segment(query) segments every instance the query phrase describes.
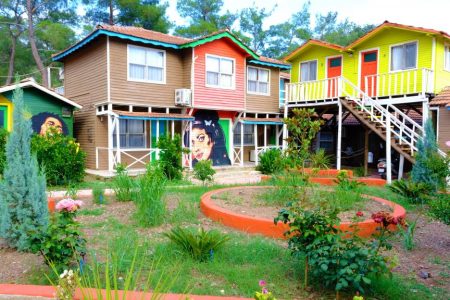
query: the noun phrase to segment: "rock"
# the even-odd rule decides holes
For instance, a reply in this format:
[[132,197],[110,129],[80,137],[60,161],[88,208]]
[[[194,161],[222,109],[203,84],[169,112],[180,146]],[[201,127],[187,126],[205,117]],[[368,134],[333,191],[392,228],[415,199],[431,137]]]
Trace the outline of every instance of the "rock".
[[432,276],[430,275],[432,274],[423,270],[420,270],[418,275],[423,279],[431,278]]

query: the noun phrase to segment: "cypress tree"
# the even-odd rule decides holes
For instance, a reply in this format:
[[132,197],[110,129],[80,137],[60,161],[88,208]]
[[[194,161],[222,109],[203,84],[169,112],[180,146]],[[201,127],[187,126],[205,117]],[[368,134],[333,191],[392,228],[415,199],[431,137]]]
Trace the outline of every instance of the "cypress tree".
[[16,88],[13,95],[13,103],[14,107],[13,118],[13,130],[8,139],[6,146],[6,159],[7,163],[4,172],[3,180],[0,184],[0,235],[8,241],[9,246],[16,248],[21,251],[28,250],[31,244],[31,238],[33,234],[39,234],[46,230],[48,222],[48,210],[46,192],[46,183],[44,174],[40,173],[36,157],[31,154],[31,138],[32,132],[30,120],[25,118],[24,113],[23,93],[20,88]]

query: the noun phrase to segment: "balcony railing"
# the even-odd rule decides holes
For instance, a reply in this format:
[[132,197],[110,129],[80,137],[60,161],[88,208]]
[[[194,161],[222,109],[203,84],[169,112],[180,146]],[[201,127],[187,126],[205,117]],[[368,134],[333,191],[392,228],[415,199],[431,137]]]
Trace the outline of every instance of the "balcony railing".
[[[409,70],[380,74],[366,76],[360,86],[363,91],[373,99],[386,98],[432,93],[434,89],[434,84],[433,71],[429,69],[424,68],[420,69]],[[320,80],[301,82],[287,84],[287,93],[288,104],[302,104],[326,102],[332,102],[355,90],[348,91],[344,91],[345,87],[342,83],[343,76]],[[361,95],[353,95],[356,97],[361,98]]]

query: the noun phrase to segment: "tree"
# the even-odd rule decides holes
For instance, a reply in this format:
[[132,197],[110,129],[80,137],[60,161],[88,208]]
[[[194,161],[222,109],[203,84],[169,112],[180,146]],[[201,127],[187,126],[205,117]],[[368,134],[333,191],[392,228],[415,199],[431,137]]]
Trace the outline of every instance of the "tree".
[[135,26],[157,31],[167,33],[170,28],[171,24],[166,16],[167,3],[160,4],[160,0],[97,0],[95,1],[83,0],[83,4],[85,4],[87,9],[85,19],[91,24],[95,25],[99,23],[107,23],[111,25]]
[[289,134],[288,138],[286,140],[288,144],[287,155],[298,165],[302,165],[304,168],[304,162],[309,156],[311,144],[312,141],[320,130],[321,125],[323,125],[323,120],[317,118],[314,109],[292,109],[292,116],[283,120],[287,127]]
[[283,23],[270,26],[270,27],[267,33],[269,36],[267,47],[263,52],[264,55],[271,57],[281,58],[292,51],[312,36],[312,31],[310,28],[310,13],[309,11],[310,3],[308,2],[303,5],[301,10],[293,14],[289,20]]
[[254,6],[252,7],[243,9],[240,14],[240,27],[242,32],[250,36],[250,45],[252,49],[256,52],[263,50],[266,44],[268,37],[267,32],[263,28],[263,23],[265,19],[271,15],[276,6],[271,10],[267,12],[265,8],[259,9]]
[[223,5],[223,0],[177,0],[177,10],[181,17],[189,19],[189,25],[177,27],[175,32],[179,35],[187,37],[193,38],[209,34],[218,30],[227,28],[230,29],[237,18],[237,15],[232,13],[228,10],[222,14],[220,12]]
[[419,139],[417,143],[417,150],[415,158],[415,163],[413,167],[411,176],[413,181],[417,183],[424,183],[426,184],[435,191],[445,188],[447,183],[447,177],[450,176],[450,160],[442,157],[438,152],[438,148],[431,118],[426,121],[424,128],[425,134],[424,139]]
[[14,111],[14,129],[8,138],[6,146],[6,157],[7,163],[4,173],[4,179],[0,184],[0,207],[2,208],[0,212],[0,236],[6,239],[10,246],[17,248],[19,250],[28,250],[31,245],[32,234],[45,232],[48,222],[48,211],[47,204],[45,176],[39,172],[38,165],[36,157],[31,154],[30,146],[32,130],[30,120],[25,118],[24,113],[23,92],[18,87],[14,93],[13,97]]

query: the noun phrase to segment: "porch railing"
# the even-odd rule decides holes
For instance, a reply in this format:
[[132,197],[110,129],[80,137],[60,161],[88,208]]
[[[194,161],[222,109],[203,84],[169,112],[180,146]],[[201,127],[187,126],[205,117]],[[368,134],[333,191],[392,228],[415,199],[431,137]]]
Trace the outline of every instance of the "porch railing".
[[[105,156],[108,160],[108,156],[111,155],[112,159],[112,165],[114,169],[118,164],[122,162],[122,158],[126,158],[130,159],[129,163],[126,165],[126,169],[129,169],[135,165],[139,163],[145,165],[155,159],[158,159],[161,151],[163,151],[162,149],[154,148],[120,148],[96,147],[96,168],[99,169],[100,161],[100,157],[99,155],[101,151],[107,152]],[[107,160],[108,166],[110,162]],[[136,153],[141,153],[140,155]]]
[[416,69],[399,71],[365,76],[364,81],[364,86],[370,88],[365,88],[366,93],[371,97],[375,99],[381,97],[385,98],[395,96],[417,94],[432,93],[434,89],[434,84],[433,71],[426,68]]
[[335,77],[333,78],[319,80],[309,81],[294,83],[287,84],[286,87],[288,91],[287,99],[288,103],[307,102],[314,102],[326,100],[337,99],[341,96],[340,85],[340,81],[341,77]]

